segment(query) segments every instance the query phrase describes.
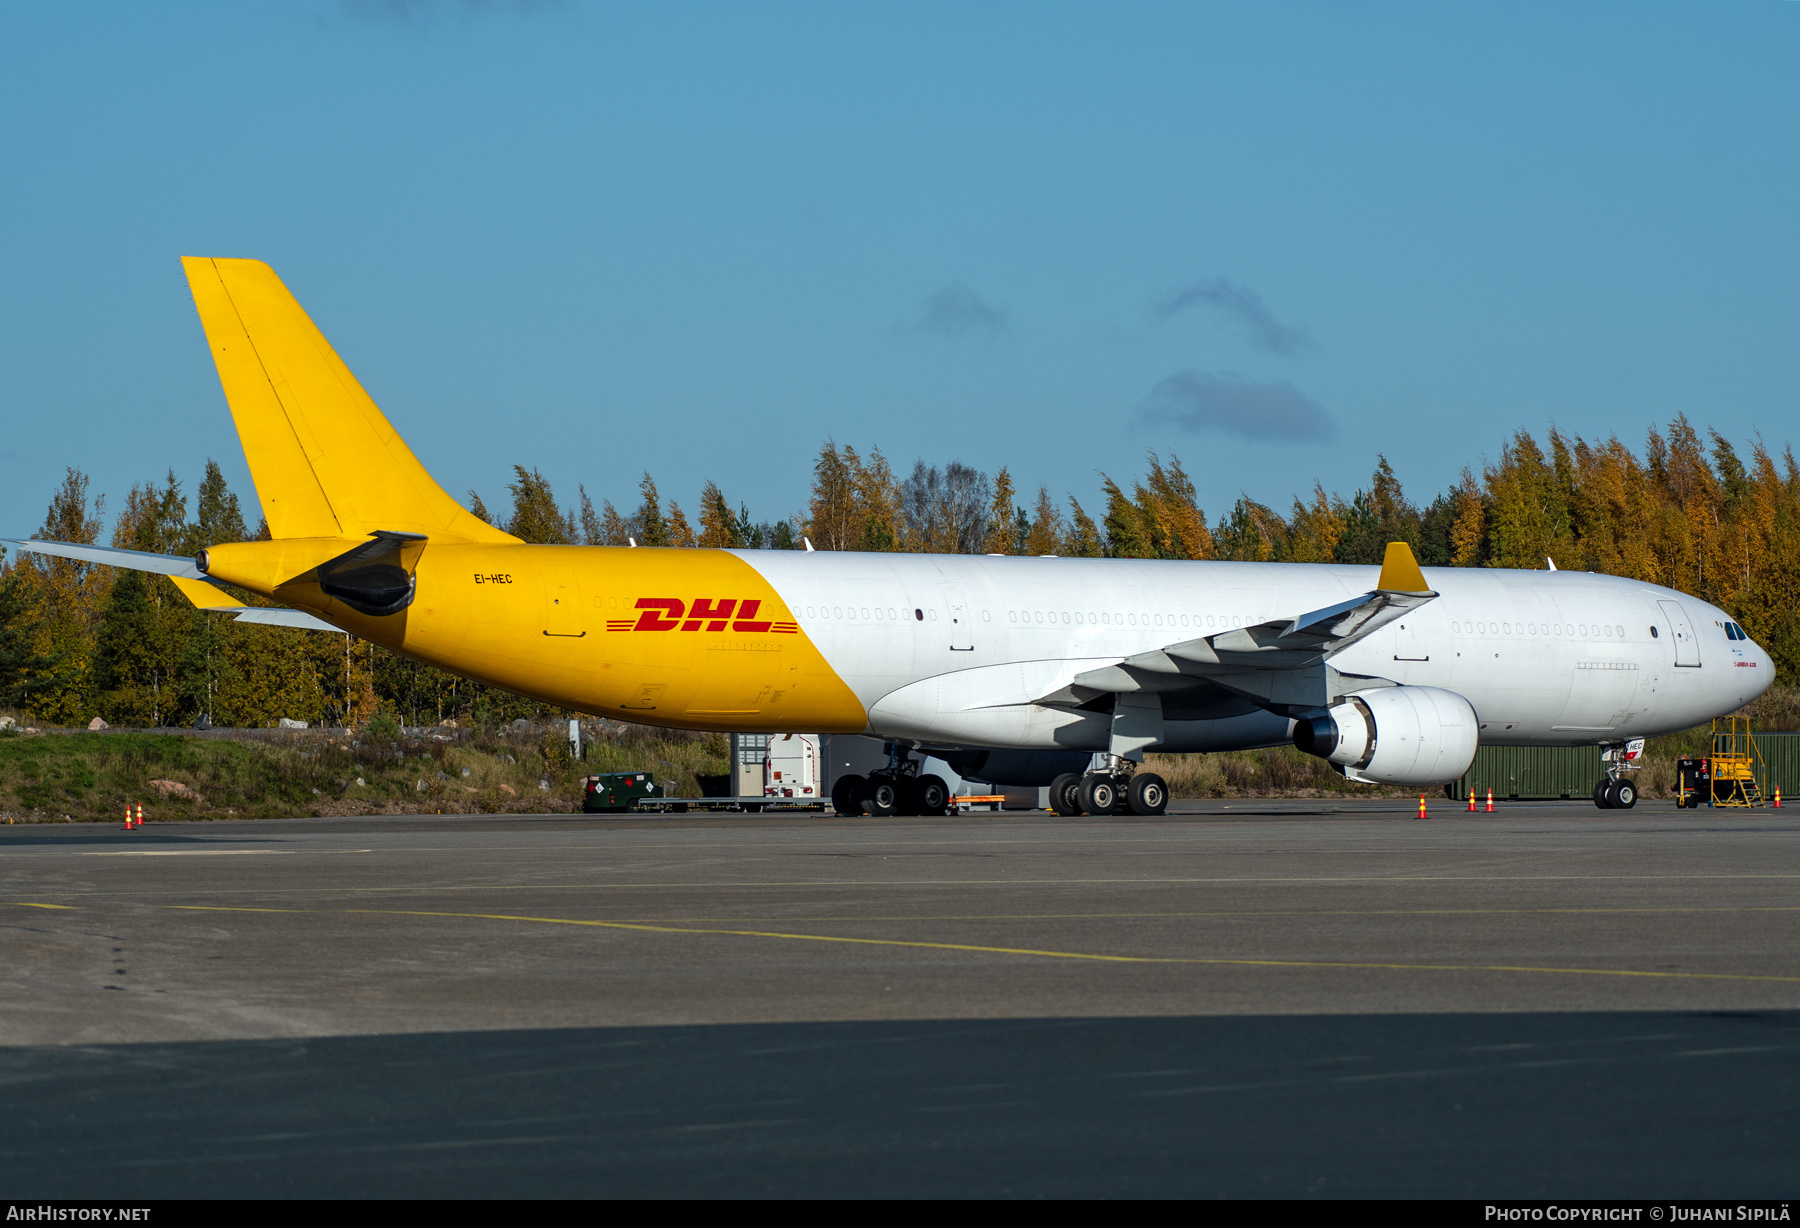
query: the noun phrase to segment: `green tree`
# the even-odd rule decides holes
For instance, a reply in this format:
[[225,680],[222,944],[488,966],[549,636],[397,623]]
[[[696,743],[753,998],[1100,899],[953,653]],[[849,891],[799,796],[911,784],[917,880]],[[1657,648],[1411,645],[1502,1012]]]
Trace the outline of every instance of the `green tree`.
[[1074,497],[1068,499],[1071,511],[1068,537],[1060,553],[1069,557],[1101,557],[1105,552],[1104,544],[1096,525]]
[[[33,651],[53,662],[52,673],[32,695],[30,711],[36,718],[50,724],[72,725],[85,722],[92,714],[91,663],[105,595],[112,582],[112,568],[33,553],[18,561],[35,595],[38,620]],[[89,478],[72,466],[50,501],[42,527],[33,535],[36,539],[83,544],[95,544],[103,524],[104,497],[89,498]]]
[[646,471],[640,484],[641,503],[634,517],[637,545],[645,547],[664,547],[672,544],[669,525],[662,512],[657,488],[650,475]]
[[514,465],[516,479],[507,486],[513,497],[513,512],[505,530],[523,541],[538,544],[572,544],[574,535],[569,517],[559,510],[549,483],[536,469],[528,471],[521,465]]
[[27,708],[38,695],[57,684],[57,659],[41,650],[37,633],[41,595],[29,572],[15,566],[0,574],[0,707]]
[[1015,505],[1015,488],[1008,469],[1003,465],[994,480],[993,495],[988,511],[987,524],[981,548],[983,553],[1008,555],[1020,553],[1021,545],[1018,524],[1021,512]]

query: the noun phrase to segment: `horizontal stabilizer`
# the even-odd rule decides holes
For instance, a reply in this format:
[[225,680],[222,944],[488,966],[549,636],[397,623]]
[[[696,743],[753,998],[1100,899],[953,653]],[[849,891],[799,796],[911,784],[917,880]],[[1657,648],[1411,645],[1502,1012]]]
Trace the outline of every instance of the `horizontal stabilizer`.
[[10,546],[39,553],[167,576],[195,607],[207,612],[232,613],[238,622],[337,632],[342,630],[304,611],[282,607],[251,607],[245,605],[199,571],[193,558],[107,547],[26,539],[0,539]]
[[171,576],[169,580],[198,608],[207,612],[233,614],[235,622],[337,632],[342,630],[304,611],[285,607],[254,607],[246,605],[231,595],[215,580],[198,581],[182,577]]
[[15,548],[78,561],[205,581],[193,558],[82,544],[26,539],[0,539]]
[[245,607],[236,613],[234,621],[240,623],[277,626],[309,630],[342,633],[343,630],[301,610],[281,607]]

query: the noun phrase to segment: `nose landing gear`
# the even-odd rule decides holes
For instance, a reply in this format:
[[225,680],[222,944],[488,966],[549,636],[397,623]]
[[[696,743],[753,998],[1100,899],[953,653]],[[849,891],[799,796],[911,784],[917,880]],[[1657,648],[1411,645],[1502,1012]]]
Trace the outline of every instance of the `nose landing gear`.
[[1630,809],[1635,806],[1637,799],[1637,791],[1634,783],[1626,778],[1609,776],[1604,778],[1596,784],[1593,796],[1596,806],[1603,809]]
[[1593,797],[1596,806],[1603,809],[1631,809],[1636,805],[1638,790],[1628,774],[1640,767],[1644,739],[1635,739],[1629,742],[1603,746],[1601,758],[1607,774],[1595,785]]

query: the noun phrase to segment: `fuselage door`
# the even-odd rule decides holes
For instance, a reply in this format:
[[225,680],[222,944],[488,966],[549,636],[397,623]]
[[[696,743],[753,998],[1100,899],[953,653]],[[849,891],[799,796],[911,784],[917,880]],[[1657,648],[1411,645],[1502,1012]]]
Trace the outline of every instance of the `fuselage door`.
[[1674,641],[1674,664],[1679,667],[1699,667],[1701,663],[1698,641],[1692,625],[1679,603],[1673,600],[1660,600],[1659,604],[1666,618],[1666,627]]
[[950,620],[949,634],[950,638],[949,646],[952,652],[974,652],[973,629],[967,604],[958,590],[949,590],[946,594],[946,603]]
[[578,638],[585,635],[585,623],[580,606],[580,590],[577,574],[572,567],[554,567],[546,570],[545,576],[546,596],[546,636]]

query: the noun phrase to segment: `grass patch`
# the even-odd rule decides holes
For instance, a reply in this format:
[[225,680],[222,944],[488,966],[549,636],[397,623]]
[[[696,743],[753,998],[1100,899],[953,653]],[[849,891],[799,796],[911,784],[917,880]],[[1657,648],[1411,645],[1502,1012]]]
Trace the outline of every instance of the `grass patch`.
[[583,776],[608,771],[647,771],[672,791],[698,796],[695,774],[724,772],[727,742],[723,737],[625,726],[591,740],[586,761],[572,760],[564,726],[487,729],[439,729],[383,741],[335,730],[277,731],[213,731],[205,735],[134,730],[18,732],[0,729],[0,819],[35,821],[119,821],[126,805],[142,803],[147,820],[419,813],[566,813],[580,809]]

